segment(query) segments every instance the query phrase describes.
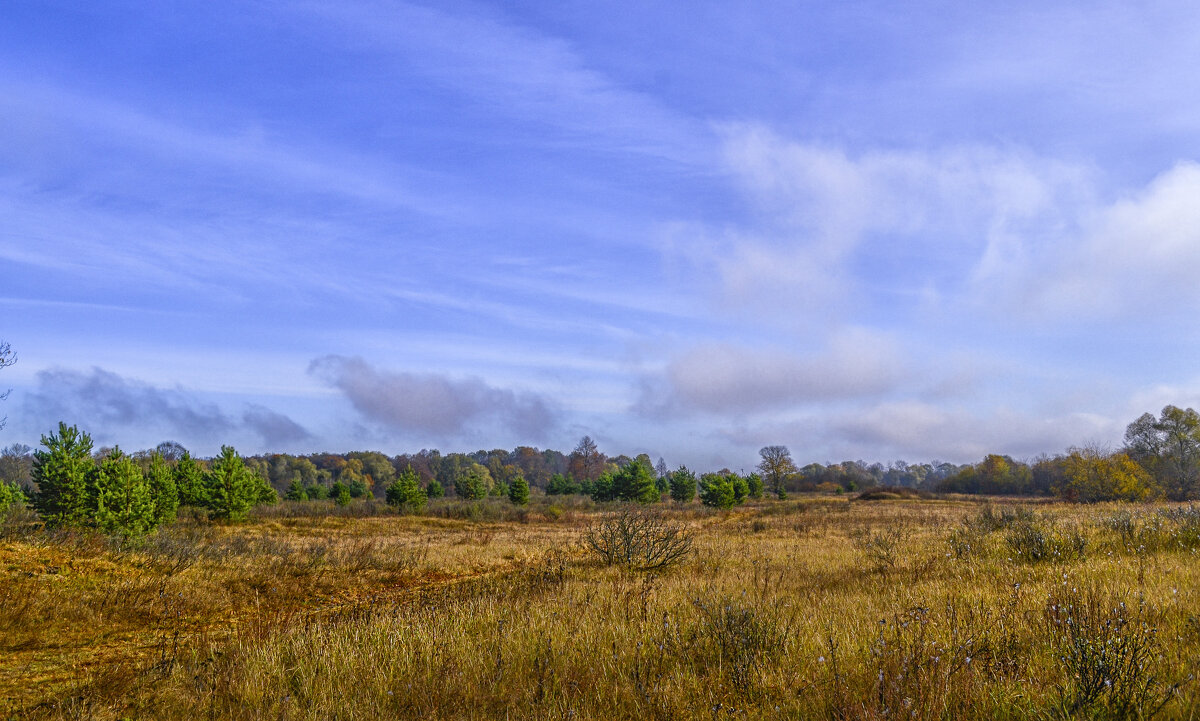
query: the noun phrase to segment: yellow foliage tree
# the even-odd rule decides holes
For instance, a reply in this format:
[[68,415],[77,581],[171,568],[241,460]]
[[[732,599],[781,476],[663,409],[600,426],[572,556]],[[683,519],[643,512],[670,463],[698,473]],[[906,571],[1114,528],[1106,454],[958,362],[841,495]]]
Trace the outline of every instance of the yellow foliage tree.
[[1108,453],[1098,447],[1072,448],[1064,462],[1063,486],[1058,489],[1059,496],[1082,502],[1095,502],[1119,500],[1140,501],[1157,494],[1157,489],[1151,476],[1124,452]]

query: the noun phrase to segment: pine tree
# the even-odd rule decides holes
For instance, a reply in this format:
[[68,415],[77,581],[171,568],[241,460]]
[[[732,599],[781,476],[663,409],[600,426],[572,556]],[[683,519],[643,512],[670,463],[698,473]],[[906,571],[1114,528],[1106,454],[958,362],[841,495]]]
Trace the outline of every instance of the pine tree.
[[733,485],[728,477],[718,474],[705,474],[700,481],[699,495],[702,503],[708,506],[721,509],[727,509],[735,505],[735,494]]
[[509,500],[515,505],[520,506],[524,506],[528,504],[530,496],[530,491],[528,483],[523,475],[516,475],[509,486],[508,495]]
[[253,473],[256,486],[253,505],[273,505],[279,502],[279,494],[266,478],[257,473]]
[[243,460],[232,447],[222,446],[221,455],[213,460],[210,470],[202,476],[208,509],[212,518],[232,520],[244,520],[259,496],[259,479],[245,465]]
[[618,500],[633,501],[640,503],[653,503],[661,500],[653,472],[648,463],[635,459],[620,469],[612,477],[612,493],[614,498]]
[[178,491],[173,471],[160,453],[156,452],[151,456],[150,466],[146,475],[154,505],[154,517],[155,525],[169,524],[175,520],[179,503]]
[[293,501],[304,501],[308,500],[308,495],[302,482],[299,476],[296,476],[291,482],[285,494],[285,499]]
[[347,485],[338,480],[334,482],[329,491],[330,496],[338,506],[346,506],[351,502],[352,498],[349,489]]
[[749,490],[749,498],[758,499],[762,498],[764,490],[764,484],[760,475],[755,472],[745,477]]
[[670,479],[670,494],[672,499],[680,503],[688,503],[694,499],[696,492],[696,479],[695,474],[682,465],[678,470],[671,474]]
[[196,507],[207,507],[209,502],[202,469],[186,450],[175,466],[174,474],[180,505]]
[[482,474],[487,473],[486,469],[476,463],[462,472],[455,481],[455,490],[457,495],[465,499],[471,500],[485,498],[488,494],[487,478]]
[[743,504],[750,494],[750,487],[746,479],[735,474],[729,477],[734,494],[734,501],[735,505],[739,505]]
[[616,500],[617,498],[614,479],[614,474],[610,472],[605,472],[596,479],[588,484],[587,493],[594,501],[601,502]]
[[15,485],[2,480],[0,480],[0,521],[2,521],[14,510],[22,507],[27,503],[27,499],[21,489]]
[[419,478],[414,470],[410,466],[386,488],[386,499],[389,504],[407,512],[419,512],[423,509],[428,497],[425,491],[420,488]]
[[431,499],[443,497],[445,493],[444,489],[441,483],[436,478],[430,480],[425,490],[427,497]]
[[95,523],[105,533],[119,533],[129,536],[140,536],[155,528],[155,508],[150,486],[138,465],[118,448],[114,448],[101,462],[96,482],[96,500]]
[[92,523],[94,503],[93,489],[95,464],[91,456],[92,438],[79,430],[60,421],[57,435],[41,436],[41,443],[46,450],[35,450],[31,476],[39,490],[34,500],[35,508],[49,526],[82,526]]
[[571,476],[555,473],[551,478],[546,488],[547,495],[568,495],[582,493],[582,488]]

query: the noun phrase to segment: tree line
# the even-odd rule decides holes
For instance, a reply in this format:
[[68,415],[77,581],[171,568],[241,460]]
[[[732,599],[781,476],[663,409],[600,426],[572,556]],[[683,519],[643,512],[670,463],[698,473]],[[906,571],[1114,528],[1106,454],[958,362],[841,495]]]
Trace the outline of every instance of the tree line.
[[298,502],[329,499],[344,506],[355,499],[379,498],[404,511],[420,512],[428,499],[450,494],[469,501],[496,496],[524,506],[532,494],[588,496],[596,501],[691,502],[694,498],[714,508],[728,508],[768,493],[778,498],[805,492],[851,492],[879,486],[900,486],[946,493],[1053,496],[1083,502],[1163,498],[1176,501],[1200,499],[1200,413],[1168,405],[1156,416],[1146,413],[1127,426],[1123,446],[1115,451],[1089,445],[1027,461],[993,453],[974,464],[896,462],[888,465],[858,461],[797,466],[786,446],[764,446],[754,473],[744,474],[725,469],[699,475],[682,466],[672,472],[661,457],[655,464],[648,455],[609,457],[586,435],[570,453],[524,446],[456,454],[427,450],[390,457],[380,452],[240,455],[228,445],[213,459],[196,459],[180,444],[168,441],[152,449],[127,454],[117,447],[94,449],[90,435],[62,422],[57,431],[42,437],[40,450],[14,443],[0,452],[0,511],[29,503],[49,525],[86,527],[139,535],[173,519],[180,507],[190,507],[212,519],[242,520],[253,506],[285,499]]
[[254,505],[277,502],[277,492],[247,466],[232,446],[224,446],[220,455],[210,461],[193,459],[186,451],[174,458],[158,450],[130,456],[116,447],[95,452],[91,435],[61,422],[57,430],[41,437],[41,448],[29,454],[29,485],[24,488],[8,483],[1,483],[0,508],[29,502],[48,527],[87,528],[139,537],[175,519],[180,506],[193,507],[212,519],[243,520]]

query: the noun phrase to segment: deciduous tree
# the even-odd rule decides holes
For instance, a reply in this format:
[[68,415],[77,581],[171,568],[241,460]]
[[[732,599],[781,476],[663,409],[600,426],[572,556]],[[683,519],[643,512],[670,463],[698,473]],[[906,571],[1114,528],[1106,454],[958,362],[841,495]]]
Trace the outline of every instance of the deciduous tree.
[[[12,349],[10,344],[4,341],[0,341],[0,368],[4,368],[13,365],[17,359],[16,353]],[[0,392],[0,401],[8,399],[11,389]],[[7,416],[0,417],[0,430],[5,427],[7,420]]]
[[1124,452],[1110,453],[1093,446],[1072,449],[1063,460],[1064,467],[1063,485],[1055,490],[1067,499],[1084,502],[1119,501],[1142,501],[1155,493],[1154,482],[1149,473]]
[[1147,412],[1127,427],[1125,437],[1127,454],[1149,472],[1172,500],[1190,500],[1200,497],[1200,414],[1191,408],[1183,409],[1170,405],[1163,408],[1157,420]]
[[763,475],[767,489],[781,499],[785,499],[787,494],[785,484],[788,478],[797,472],[797,468],[786,446],[778,445],[766,446],[760,450],[761,461],[758,466]]
[[606,460],[603,454],[599,452],[597,445],[590,436],[584,435],[570,456],[570,474],[576,479],[583,482],[596,481],[605,470]]

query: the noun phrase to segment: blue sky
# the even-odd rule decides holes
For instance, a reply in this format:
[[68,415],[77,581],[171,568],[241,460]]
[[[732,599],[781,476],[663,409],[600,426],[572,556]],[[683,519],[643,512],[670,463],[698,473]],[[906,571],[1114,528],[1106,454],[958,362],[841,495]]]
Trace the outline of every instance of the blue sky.
[[676,466],[750,468],[763,444],[787,444],[799,461],[973,459],[994,451],[1027,457],[1090,441],[1119,443],[1125,424],[1168,403],[1200,406],[1200,163],[1200,9],[1190,3],[542,3],[258,2],[92,3],[11,0],[0,11],[0,334],[21,357],[0,379],[13,388],[1,441],[33,444],[61,418],[92,431],[98,442],[139,449],[172,438],[205,455],[230,442],[243,451],[475,449],[527,444],[569,450],[585,432],[611,454],[648,452]]

